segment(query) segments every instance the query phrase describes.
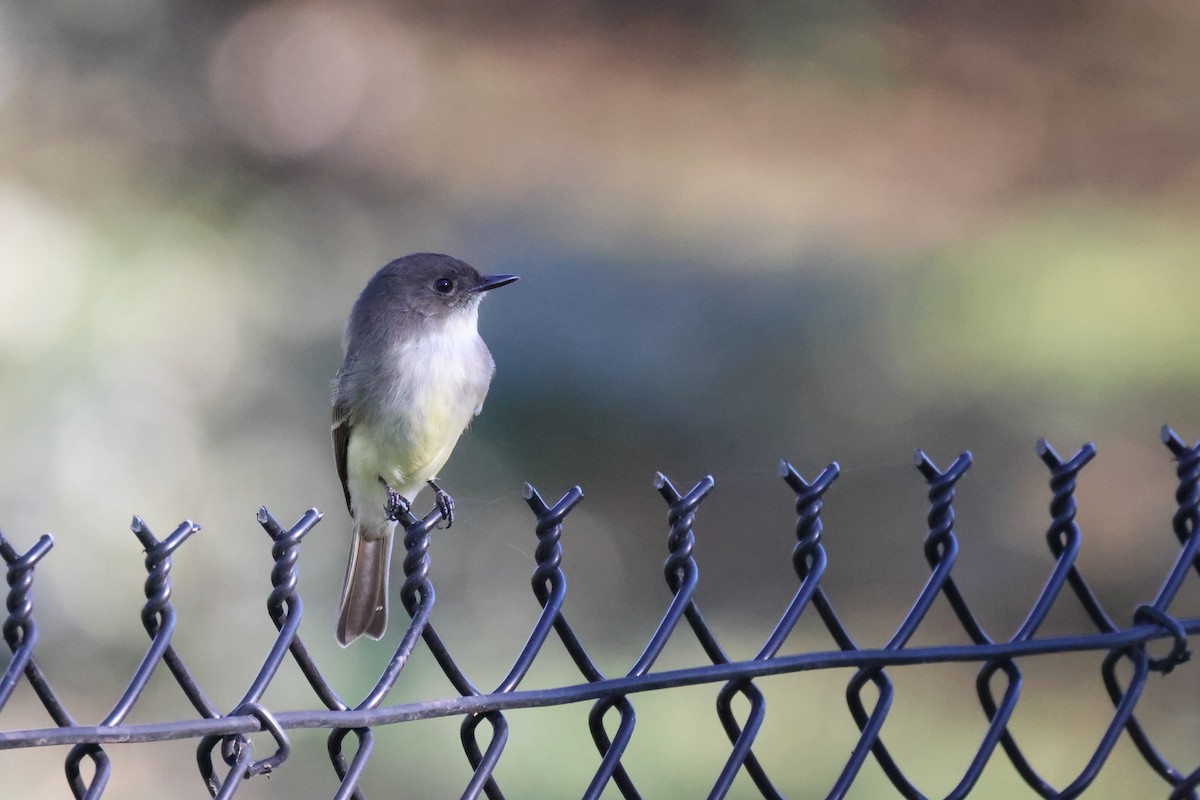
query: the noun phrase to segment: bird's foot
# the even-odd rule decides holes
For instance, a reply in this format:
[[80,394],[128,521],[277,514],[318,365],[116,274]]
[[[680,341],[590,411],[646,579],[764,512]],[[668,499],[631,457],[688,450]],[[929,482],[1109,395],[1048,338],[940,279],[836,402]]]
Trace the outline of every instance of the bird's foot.
[[403,516],[411,511],[411,503],[392,488],[381,475],[378,479],[380,483],[384,488],[387,494],[387,499],[385,505],[385,512],[388,520],[399,522]]
[[435,501],[445,523],[445,528],[450,528],[454,520],[454,508],[455,506],[453,498],[446,492],[433,480],[429,480],[427,484],[435,490]]

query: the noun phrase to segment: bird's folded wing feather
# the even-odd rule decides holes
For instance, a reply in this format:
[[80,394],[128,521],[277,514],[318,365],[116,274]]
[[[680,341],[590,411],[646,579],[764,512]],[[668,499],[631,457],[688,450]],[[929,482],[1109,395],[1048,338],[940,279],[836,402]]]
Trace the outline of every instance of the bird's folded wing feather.
[[337,470],[342,486],[348,511],[353,515],[350,490],[348,485],[347,462],[347,455],[351,429],[351,423],[349,417],[349,405],[345,400],[339,399],[334,402],[332,410],[332,426],[331,430]]

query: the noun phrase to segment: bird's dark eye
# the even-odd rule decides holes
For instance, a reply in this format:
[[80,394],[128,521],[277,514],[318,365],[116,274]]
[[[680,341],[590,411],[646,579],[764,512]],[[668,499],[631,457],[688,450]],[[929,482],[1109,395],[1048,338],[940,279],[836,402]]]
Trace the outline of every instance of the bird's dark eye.
[[443,294],[450,294],[454,288],[454,283],[451,279],[445,278],[435,280],[434,287],[437,292]]

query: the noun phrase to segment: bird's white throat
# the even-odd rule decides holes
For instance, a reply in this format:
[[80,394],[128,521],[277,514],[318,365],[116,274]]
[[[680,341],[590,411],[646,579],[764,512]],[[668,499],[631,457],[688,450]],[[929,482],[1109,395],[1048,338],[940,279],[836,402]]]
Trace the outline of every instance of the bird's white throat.
[[453,361],[465,356],[478,347],[478,303],[472,303],[467,307],[454,313],[440,317],[429,318],[426,322],[418,327],[415,334],[406,338],[396,346],[396,356],[402,359],[409,358],[414,354],[423,359],[437,359]]

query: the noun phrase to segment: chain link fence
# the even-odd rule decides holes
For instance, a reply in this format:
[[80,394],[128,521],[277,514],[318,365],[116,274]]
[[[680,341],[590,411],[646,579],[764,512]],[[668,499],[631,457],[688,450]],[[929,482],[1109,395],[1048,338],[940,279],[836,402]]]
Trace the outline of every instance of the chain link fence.
[[[375,728],[434,717],[461,717],[461,743],[473,773],[461,797],[498,799],[506,796],[494,773],[509,739],[505,710],[586,703],[597,767],[583,797],[642,798],[638,776],[621,761],[634,732],[636,696],[700,684],[719,684],[715,712],[731,746],[707,797],[725,798],[743,770],[761,798],[781,798],[796,790],[776,782],[753,752],[767,709],[756,678],[817,670],[853,669],[844,700],[860,734],[827,798],[844,797],[870,757],[904,798],[924,798],[897,761],[881,733],[895,697],[888,667],[955,662],[978,664],[976,692],[987,730],[949,798],[967,797],[999,749],[1034,793],[1045,798],[1073,798],[1086,793],[1124,733],[1163,784],[1162,797],[1197,799],[1200,770],[1177,770],[1157,748],[1134,712],[1151,673],[1166,674],[1189,659],[1188,637],[1200,631],[1200,618],[1172,616],[1169,607],[1192,570],[1200,574],[1200,441],[1190,447],[1166,426],[1161,438],[1178,464],[1173,528],[1181,549],[1153,599],[1138,606],[1127,626],[1110,617],[1075,562],[1081,545],[1074,495],[1077,476],[1096,453],[1090,443],[1065,460],[1043,439],[1036,448],[1050,475],[1052,518],[1046,536],[1054,566],[1018,631],[1000,640],[986,632],[951,576],[959,550],[954,530],[954,487],[972,463],[966,452],[943,470],[918,450],[915,464],[928,485],[928,531],[923,545],[931,576],[897,629],[881,648],[859,647],[820,585],[827,561],[821,541],[823,498],[840,473],[834,462],[809,481],[785,462],[780,475],[794,495],[798,516],[791,558],[798,581],[793,597],[753,659],[731,660],[693,599],[698,580],[693,528],[698,509],[715,484],[710,476],[684,492],[660,474],[655,485],[668,507],[669,535],[664,574],[672,599],[639,658],[623,675],[603,675],[562,610],[566,592],[560,540],[566,518],[584,497],[577,486],[552,503],[527,484],[524,497],[536,520],[537,547],[531,588],[542,612],[509,672],[493,689],[479,689],[465,674],[429,620],[436,600],[427,549],[441,513],[403,514],[404,580],[398,595],[411,621],[373,688],[357,703],[338,697],[297,633],[303,610],[296,565],[302,541],[322,517],[312,509],[287,529],[262,508],[257,518],[272,541],[271,591],[266,608],[279,634],[256,677],[234,708],[224,714],[206,696],[171,643],[176,624],[169,575],[173,554],[199,528],[186,521],[161,541],[137,518],[132,530],[146,550],[146,600],[140,617],[152,642],[121,697],[98,725],[82,724],[73,717],[34,656],[39,632],[31,596],[36,567],[53,547],[48,534],[22,553],[0,536],[9,587],[3,637],[12,654],[0,678],[0,714],[22,680],[34,691],[56,727],[0,731],[0,750],[71,745],[65,759],[66,780],[75,798],[100,798],[112,774],[107,745],[197,739],[198,775],[214,798],[231,798],[253,778],[286,768],[292,751],[289,730],[328,728],[328,756],[339,782],[335,798],[365,798],[359,783],[373,751]],[[1022,695],[1021,662],[1041,656],[1086,651],[1103,655],[1101,675],[1112,704],[1112,718],[1082,771],[1065,786],[1052,786],[1036,769],[1008,725]],[[135,724],[125,722],[158,666],[164,665],[200,716],[172,722]],[[388,706],[389,692],[422,641],[459,696]],[[561,640],[580,675],[580,682],[547,689],[521,689],[521,682],[552,635]],[[321,709],[273,712],[261,699],[288,658],[300,668]],[[946,600],[971,643],[959,645],[908,646],[939,594]],[[781,648],[804,612],[815,613],[837,647],[828,651],[781,655]],[[1056,603],[1080,603],[1095,632],[1038,638],[1039,629]],[[670,638],[691,632],[708,660],[688,669],[652,669]],[[248,735],[265,731],[275,742],[275,752],[256,759]]]

